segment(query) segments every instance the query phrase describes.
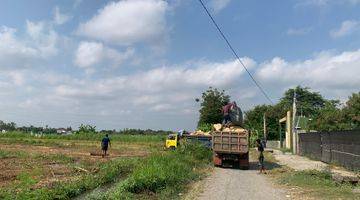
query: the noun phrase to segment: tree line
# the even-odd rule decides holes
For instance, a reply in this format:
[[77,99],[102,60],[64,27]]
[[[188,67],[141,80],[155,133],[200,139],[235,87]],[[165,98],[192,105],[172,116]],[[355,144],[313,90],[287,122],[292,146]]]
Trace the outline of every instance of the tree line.
[[[311,91],[311,89],[307,87],[298,86],[287,90],[275,105],[258,105],[251,109],[245,112],[244,127],[254,132],[263,133],[263,116],[265,113],[267,130],[267,139],[279,139],[279,120],[285,116],[287,111],[292,110],[294,93],[296,93],[297,107],[297,116],[303,116],[307,120],[306,127],[307,131],[313,130],[318,131],[349,130],[360,129],[360,92],[351,94],[347,101],[343,105],[339,100],[327,99],[325,98],[318,92]],[[206,131],[211,130],[212,124],[221,123],[222,121],[222,115],[221,110],[223,106],[230,102],[230,97],[225,91],[210,87],[209,89],[202,93],[202,98],[195,101],[200,102],[198,129]]]
[[[138,129],[131,129],[127,128],[119,130],[102,130],[98,131],[96,130],[96,126],[85,124],[81,124],[78,128],[77,130],[73,130],[71,126],[64,129],[67,131],[69,131],[75,134],[116,134],[139,135],[166,135],[172,133],[171,131],[160,130],[144,129],[146,130]],[[32,125],[28,126],[24,126],[18,127],[17,126],[15,122],[11,122],[7,123],[5,122],[0,120],[0,131],[4,130],[8,132],[17,131],[24,133],[43,134],[57,134],[57,130],[56,128],[52,128],[48,126],[42,127],[37,127]]]
[[320,93],[311,91],[310,88],[298,86],[293,89],[288,89],[278,103],[274,105],[259,105],[250,110],[245,113],[245,127],[254,131],[263,132],[263,114],[265,114],[267,127],[268,130],[267,135],[268,139],[279,139],[278,128],[279,130],[279,120],[285,116],[287,111],[292,110],[294,93],[296,93],[297,109],[297,116],[305,116],[307,127],[301,127],[302,129],[318,131],[324,131],[347,130],[360,129],[360,92],[351,94],[347,101],[343,105],[339,100],[327,99],[323,97]]

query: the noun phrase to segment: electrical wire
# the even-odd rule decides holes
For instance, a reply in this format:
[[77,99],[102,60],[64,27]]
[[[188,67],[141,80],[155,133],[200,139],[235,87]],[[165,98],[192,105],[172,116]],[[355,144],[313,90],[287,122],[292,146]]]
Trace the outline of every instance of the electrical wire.
[[268,101],[272,104],[273,104],[273,102],[270,98],[265,91],[255,79],[253,76],[241,60],[240,58],[225,35],[224,34],[215,20],[205,5],[202,0],[199,0],[199,1],[214,25],[219,32],[222,37],[225,41],[232,52],[237,60],[238,60],[248,74],[252,80],[262,93]]

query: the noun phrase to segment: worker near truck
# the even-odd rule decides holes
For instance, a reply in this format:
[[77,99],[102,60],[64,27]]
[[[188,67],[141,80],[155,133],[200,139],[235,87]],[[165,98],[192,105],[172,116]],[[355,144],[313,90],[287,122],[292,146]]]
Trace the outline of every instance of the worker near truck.
[[102,154],[103,152],[102,157],[105,157],[107,155],[108,147],[112,145],[110,143],[110,139],[107,133],[104,138],[103,138],[101,142]]
[[260,139],[257,139],[256,142],[257,149],[259,153],[259,158],[258,156],[259,162],[259,173],[261,174],[263,172],[266,174],[264,163],[264,153],[263,155],[264,150],[264,146]]
[[225,126],[228,125],[231,121],[230,115],[230,111],[232,108],[237,106],[235,102],[231,102],[231,104],[229,101],[229,103],[224,106],[223,106],[222,110],[223,118],[223,123],[221,123]]

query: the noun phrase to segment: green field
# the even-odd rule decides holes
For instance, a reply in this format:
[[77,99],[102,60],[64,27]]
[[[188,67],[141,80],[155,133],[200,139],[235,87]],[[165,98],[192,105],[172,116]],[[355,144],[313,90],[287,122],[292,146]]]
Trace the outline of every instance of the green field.
[[110,155],[105,158],[98,156],[91,156],[89,153],[100,154],[100,141],[103,136],[98,134],[86,134],[62,136],[56,135],[33,136],[17,132],[15,133],[0,134],[0,199],[95,199],[137,199],[147,197],[154,199],[162,199],[168,196],[178,197],[177,192],[187,189],[186,185],[192,181],[200,178],[202,169],[206,168],[210,162],[211,154],[207,149],[192,145],[184,145],[176,151],[163,151],[165,135],[111,135],[111,142]]

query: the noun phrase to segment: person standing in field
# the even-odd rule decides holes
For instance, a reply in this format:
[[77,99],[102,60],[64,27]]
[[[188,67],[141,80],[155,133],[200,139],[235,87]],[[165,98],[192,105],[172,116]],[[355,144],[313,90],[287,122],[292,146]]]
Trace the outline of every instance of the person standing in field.
[[110,139],[107,133],[104,138],[103,138],[101,143],[102,153],[103,153],[102,157],[105,157],[107,154],[108,147],[110,146]]
[[257,139],[256,142],[257,149],[259,153],[259,158],[258,156],[259,162],[259,168],[260,166],[259,171],[260,169],[259,173],[261,174],[262,172],[266,173],[264,163],[264,153],[263,155],[264,150],[264,146],[260,139]]

